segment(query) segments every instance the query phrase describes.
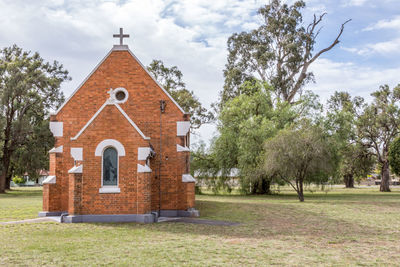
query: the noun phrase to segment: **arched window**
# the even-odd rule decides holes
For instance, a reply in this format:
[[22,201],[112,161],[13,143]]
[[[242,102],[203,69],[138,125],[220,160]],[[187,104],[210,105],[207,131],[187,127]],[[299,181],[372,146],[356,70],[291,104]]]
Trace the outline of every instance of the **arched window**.
[[102,185],[105,186],[118,186],[118,154],[117,150],[113,147],[108,147],[103,151],[102,168]]

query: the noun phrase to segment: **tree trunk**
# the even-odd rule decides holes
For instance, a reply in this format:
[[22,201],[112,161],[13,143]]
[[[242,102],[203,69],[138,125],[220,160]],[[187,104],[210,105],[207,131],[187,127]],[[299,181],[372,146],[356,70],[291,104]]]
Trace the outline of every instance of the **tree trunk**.
[[347,174],[345,175],[344,176],[344,180],[346,189],[347,188],[354,188],[354,178],[352,174]]
[[3,171],[0,175],[0,193],[5,193],[6,179],[6,178],[4,174],[4,173]]
[[8,175],[7,175],[6,179],[6,183],[5,188],[6,190],[10,190],[11,188],[10,189],[11,185],[11,179],[12,175],[10,174]]
[[262,181],[261,192],[259,193],[264,194],[269,194],[271,193],[270,188],[270,180],[264,177],[263,176]]
[[13,174],[14,170],[14,166],[11,167],[11,169],[10,167],[6,177],[6,183],[5,188],[6,190],[10,190],[11,188],[10,189]]
[[383,192],[388,192],[392,191],[390,189],[389,183],[390,179],[389,168],[389,163],[386,159],[386,161],[382,163],[381,176],[381,180],[380,191]]
[[303,181],[301,180],[297,182],[298,186],[298,197],[300,202],[304,202],[303,184]]
[[2,165],[2,171],[0,175],[0,193],[5,193],[5,191],[7,188],[7,176],[9,168],[10,162],[9,156],[8,158],[7,155],[5,155],[3,156]]

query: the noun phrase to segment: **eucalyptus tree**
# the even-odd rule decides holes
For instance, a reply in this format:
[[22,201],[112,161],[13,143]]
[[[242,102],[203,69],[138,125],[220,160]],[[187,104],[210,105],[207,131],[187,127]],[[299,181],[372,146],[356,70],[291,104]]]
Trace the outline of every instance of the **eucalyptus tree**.
[[328,101],[328,105],[325,123],[326,128],[335,139],[337,144],[340,157],[340,162],[339,173],[348,189],[354,187],[354,182],[355,178],[360,178],[364,177],[372,171],[375,163],[375,158],[367,147],[360,143],[356,131],[356,124],[357,114],[360,114],[364,103],[364,99],[360,97],[356,97],[352,98],[348,92],[335,92]]
[[344,30],[345,25],[349,20],[342,24],[338,33],[330,44],[320,50],[315,50],[318,36],[322,28],[320,25],[326,14],[314,15],[312,21],[307,24],[303,23],[302,11],[305,7],[305,1],[296,1],[291,5],[285,4],[280,0],[271,0],[269,4],[262,7],[258,11],[263,20],[263,24],[259,27],[248,32],[234,33],[228,40],[228,54],[226,67],[224,71],[225,81],[224,87],[220,97],[220,107],[230,99],[241,94],[241,84],[245,81],[253,82],[257,79],[267,82],[273,87],[277,97],[289,103],[294,103],[305,85],[314,79],[313,73],[309,71],[309,66],[323,54],[329,51],[339,43]]
[[[35,129],[40,128],[44,125],[43,121],[47,118],[50,110],[56,108],[63,100],[63,95],[60,89],[60,84],[64,81],[69,79],[68,73],[61,64],[56,61],[51,63],[47,62],[37,53],[33,53],[21,50],[18,46],[14,45],[0,50],[0,134],[1,156],[0,193],[4,193],[7,182],[10,178],[10,167],[16,152],[24,147],[29,148],[28,144],[35,134]],[[31,153],[31,158],[35,155]]]
[[373,102],[370,104],[365,106],[362,112],[357,119],[357,134],[361,143],[372,151],[376,157],[381,167],[381,180],[380,191],[385,192],[390,191],[389,180],[390,180],[389,167],[389,147],[393,140],[399,135],[400,119],[400,109],[399,105],[400,97],[400,84],[391,90],[388,85],[382,85],[379,90],[371,94],[373,97]]
[[265,194],[270,192],[271,176],[267,174],[263,167],[265,157],[264,142],[268,139],[276,135],[278,131],[297,123],[307,117],[308,118],[318,120],[318,116],[321,112],[321,106],[316,95],[309,92],[303,95],[296,104],[291,105],[286,102],[277,101],[272,95],[274,90],[266,83],[261,81],[244,82],[240,87],[242,94],[228,101],[224,106],[219,114],[217,127],[219,134],[213,142],[211,148],[212,157],[216,162],[215,166],[223,173],[219,184],[226,185],[227,177],[234,168],[239,170],[240,184],[241,189],[244,193]]
[[183,81],[183,75],[181,71],[175,66],[170,67],[166,67],[161,60],[153,60],[147,68],[158,82],[163,86],[174,99],[183,109],[186,112],[190,113],[191,128],[195,129],[199,128],[202,124],[211,122],[214,118],[213,114],[203,107],[198,98],[194,94],[194,92],[187,89],[186,85]]

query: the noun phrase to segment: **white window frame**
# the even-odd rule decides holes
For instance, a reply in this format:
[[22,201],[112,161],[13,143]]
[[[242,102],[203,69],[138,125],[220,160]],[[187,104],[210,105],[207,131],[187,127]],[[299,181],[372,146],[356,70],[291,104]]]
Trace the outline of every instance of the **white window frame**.
[[[119,182],[119,156],[118,149],[115,147],[111,145],[104,147],[101,156],[101,187],[99,191],[101,193],[120,193]],[[104,177],[104,170],[103,166],[104,162],[104,153],[107,148],[112,148],[116,151],[117,155],[117,185],[103,185]]]
[[[129,95],[128,91],[124,88],[123,87],[119,87],[115,89],[112,92],[112,98],[114,99],[115,103],[120,104],[124,103],[128,100],[129,96]],[[125,98],[121,100],[119,100],[116,98],[116,94],[121,91],[125,93]]]
[[189,133],[187,133],[185,137],[184,135],[184,147],[185,147],[189,148],[190,144]]

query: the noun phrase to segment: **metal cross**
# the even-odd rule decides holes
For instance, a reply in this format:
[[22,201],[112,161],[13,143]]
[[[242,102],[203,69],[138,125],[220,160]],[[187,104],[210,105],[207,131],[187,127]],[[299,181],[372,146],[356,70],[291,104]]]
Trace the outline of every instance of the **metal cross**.
[[113,38],[119,38],[120,40],[120,45],[123,45],[123,38],[129,38],[129,35],[127,34],[123,34],[123,28],[120,28],[120,33],[118,34],[113,34]]

